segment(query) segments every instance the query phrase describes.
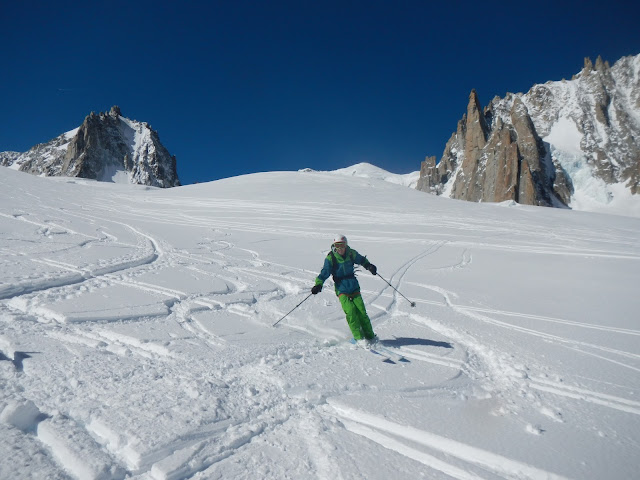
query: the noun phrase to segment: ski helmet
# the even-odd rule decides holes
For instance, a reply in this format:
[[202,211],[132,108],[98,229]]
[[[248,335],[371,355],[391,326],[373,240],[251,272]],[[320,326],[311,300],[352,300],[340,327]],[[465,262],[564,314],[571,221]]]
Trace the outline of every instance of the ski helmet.
[[333,241],[334,245],[336,243],[341,243],[348,244],[348,242],[346,236],[342,235],[336,235]]

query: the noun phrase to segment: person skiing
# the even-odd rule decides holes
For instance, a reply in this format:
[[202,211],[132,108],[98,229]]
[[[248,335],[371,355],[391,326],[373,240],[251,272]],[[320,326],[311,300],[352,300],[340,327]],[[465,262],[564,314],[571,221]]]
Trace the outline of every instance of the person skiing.
[[361,265],[375,276],[378,270],[375,265],[371,264],[367,258],[348,246],[347,238],[343,235],[337,235],[334,239],[331,250],[325,259],[323,267],[310,292],[315,295],[321,291],[324,283],[331,274],[335,284],[335,292],[346,315],[346,319],[354,339],[356,342],[364,339],[369,344],[374,343],[378,339],[375,335],[360,292],[360,286],[354,272],[355,263]]

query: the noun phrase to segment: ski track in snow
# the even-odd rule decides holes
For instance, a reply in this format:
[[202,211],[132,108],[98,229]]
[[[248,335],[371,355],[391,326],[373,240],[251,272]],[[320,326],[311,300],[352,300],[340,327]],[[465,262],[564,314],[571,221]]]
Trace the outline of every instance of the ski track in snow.
[[[147,196],[127,192],[118,200],[108,194],[84,204],[44,205],[36,194],[26,204],[2,206],[0,254],[9,275],[0,284],[0,432],[37,455],[50,478],[126,479],[253,478],[383,478],[427,472],[431,478],[583,478],[589,467],[548,458],[545,448],[510,452],[493,437],[458,427],[443,431],[436,415],[415,418],[414,412],[444,411],[487,408],[486,418],[516,426],[505,433],[537,440],[563,426],[587,429],[572,419],[587,409],[589,418],[603,411],[633,423],[640,413],[640,403],[616,372],[634,375],[640,370],[640,351],[632,348],[640,332],[628,324],[603,324],[508,308],[509,304],[480,301],[468,286],[452,287],[447,278],[462,282],[492,251],[631,262],[640,258],[633,229],[626,241],[560,225],[542,244],[536,226],[524,222],[521,231],[506,239],[511,227],[495,219],[433,217],[428,223],[383,204],[377,212],[356,203],[338,220],[320,202],[270,202],[201,197],[166,198],[157,192]],[[322,293],[302,305],[275,329],[270,326],[306,296],[326,252],[327,238],[342,229],[361,253],[368,253],[383,277],[418,305],[415,309],[387,284],[363,271],[359,276],[372,321],[383,348],[409,361],[388,365],[347,345],[347,327],[329,280]],[[617,375],[611,391],[575,367],[564,367],[512,346],[533,341],[553,352],[568,352]],[[381,462],[360,460],[351,449],[360,449]],[[592,428],[603,438],[614,435],[601,425]],[[598,340],[595,333],[616,339],[613,344]],[[525,241],[521,235],[529,229],[535,240]],[[399,232],[407,225],[423,233]]]
[[382,418],[343,406],[337,403],[332,403],[335,413],[345,424],[346,428],[358,434],[366,436],[375,442],[380,443],[420,462],[427,466],[460,480],[482,478],[425,453],[419,452],[401,443],[392,441],[394,436],[429,448],[469,463],[477,465],[503,478],[562,479],[566,478],[496,454],[462,443],[405,425],[400,425]]
[[[478,340],[462,336],[446,328],[445,331],[455,338],[479,359],[484,358],[489,364],[480,368],[481,372],[493,370],[494,385],[506,382],[508,390],[516,391],[520,396],[524,389],[528,390],[533,389],[565,397],[577,399],[634,414],[640,414],[640,403],[630,400],[570,386],[559,382],[552,382],[543,378],[530,379],[527,366],[521,365],[515,368],[510,365],[509,360],[493,353],[483,353],[485,349]],[[525,318],[615,333],[636,336],[640,333],[636,330],[615,328],[608,328],[560,319],[481,308],[458,306],[451,301],[452,294],[438,287],[418,284],[418,286],[432,290],[442,295],[446,305],[454,311],[469,318],[527,335],[538,337],[566,348],[571,348],[579,352],[639,372],[640,366],[636,361],[633,365],[614,358],[621,357],[639,361],[640,355],[561,337],[503,322],[476,312],[491,313]],[[436,322],[416,315],[410,315],[413,319],[423,324],[432,326]],[[587,350],[594,350],[615,355],[614,357],[593,353]],[[410,358],[416,358],[408,348],[405,354]],[[462,365],[462,369],[473,375],[466,365]],[[502,377],[502,382],[494,380]]]

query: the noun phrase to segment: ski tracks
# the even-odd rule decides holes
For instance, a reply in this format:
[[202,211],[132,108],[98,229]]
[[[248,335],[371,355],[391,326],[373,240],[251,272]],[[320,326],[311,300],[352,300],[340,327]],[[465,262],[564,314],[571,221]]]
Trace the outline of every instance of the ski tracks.
[[575,399],[629,413],[640,415],[640,402],[626,399],[608,394],[604,394],[575,386],[568,385],[563,382],[553,381],[539,377],[531,378],[529,384],[531,388],[559,396]]
[[[549,376],[563,377],[567,375],[554,375],[549,372],[534,374],[539,368],[523,363],[527,360],[513,361],[467,333],[447,326],[422,314],[410,314],[409,318],[434,330],[454,340],[468,351],[468,359],[461,367],[464,372],[480,382],[488,391],[508,397],[513,396],[520,397],[535,390],[546,394],[585,402],[632,414],[640,414],[640,402],[571,385],[564,382],[547,380]],[[532,315],[486,308],[457,305],[454,301],[458,295],[436,286],[415,284],[443,295],[445,307],[464,317],[516,333],[539,339],[554,345],[575,350],[581,353],[635,372],[640,371],[636,363],[640,358],[635,354],[596,344],[567,338],[530,328],[520,326],[493,318],[490,314],[524,318],[588,330],[597,330],[613,334],[637,336],[640,332],[636,330],[602,326],[536,315]],[[552,419],[559,420],[557,409],[546,407],[540,397],[534,402],[542,413],[553,411]],[[404,347],[400,350],[409,358],[415,358],[414,353]]]
[[[37,293],[51,289],[76,285],[95,278],[129,270],[154,263],[163,254],[157,241],[150,236],[129,225],[120,223],[120,225],[130,230],[139,240],[137,245],[125,245],[132,248],[135,254],[120,258],[116,257],[106,261],[101,259],[94,264],[80,266],[59,260],[54,260],[43,255],[38,258],[31,258],[33,262],[49,266],[56,270],[69,273],[62,274],[48,275],[44,278],[24,280],[0,286],[0,300],[13,298],[21,295]],[[108,238],[101,243],[106,246],[113,242]]]
[[[426,251],[424,251],[410,259],[397,269],[388,280],[393,286],[395,284],[397,289],[401,285],[402,281],[409,270],[418,262],[426,257],[434,254],[448,242],[445,241],[438,242],[434,242]],[[378,306],[382,309],[387,312],[391,310],[394,305],[398,303],[398,293],[394,291],[392,295],[392,302],[387,306]],[[384,286],[371,301],[373,305],[383,296],[385,291],[392,287]]]
[[[323,437],[325,420],[317,411],[317,405],[323,403],[323,398],[297,394],[295,389],[287,393],[290,388],[278,368],[289,363],[298,363],[303,359],[290,349],[282,349],[276,353],[256,357],[255,361],[245,361],[241,367],[226,369],[219,378],[227,387],[223,408],[231,413],[228,419],[213,425],[211,431],[200,435],[196,432],[189,434],[183,442],[179,439],[148,457],[141,469],[147,471],[133,478],[163,480],[191,478],[197,474],[207,478],[213,475],[222,476],[233,476],[235,464],[242,464],[244,469],[250,468],[258,478],[262,475],[272,478],[279,478],[278,469],[282,469],[281,475],[285,476],[298,471],[316,471],[319,478],[342,478],[340,471],[330,457],[333,448]],[[263,451],[272,451],[273,456],[264,464]],[[244,412],[246,416],[238,417],[237,412]],[[294,442],[304,439],[302,443]]]
[[328,403],[332,408],[331,414],[335,415],[349,431],[367,438],[372,441],[421,463],[430,468],[460,480],[480,479],[484,471],[503,478],[520,478],[561,480],[567,478],[492,452],[407,425],[402,425],[372,414],[346,406],[334,400]]
[[451,368],[458,371],[463,371],[466,363],[465,361],[453,358],[450,358],[414,348],[403,346],[402,347],[394,348],[386,347],[393,351],[397,351],[397,354],[412,360],[416,360],[432,364]]

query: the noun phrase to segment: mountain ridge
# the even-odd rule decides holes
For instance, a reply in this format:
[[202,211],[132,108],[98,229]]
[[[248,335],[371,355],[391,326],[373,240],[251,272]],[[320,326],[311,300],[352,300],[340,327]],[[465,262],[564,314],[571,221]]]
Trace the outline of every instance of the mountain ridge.
[[594,64],[587,58],[581,71],[570,80],[552,81],[533,86],[527,93],[508,94],[503,98],[495,97],[483,110],[474,89],[470,94],[467,110],[447,144],[439,162],[429,156],[422,164],[417,189],[462,200],[499,202],[509,200],[525,204],[583,209],[593,203],[607,205],[623,192],[620,183],[632,196],[640,193],[640,83],[640,55],[621,58],[613,67],[599,57]]
[[36,145],[26,152],[0,152],[0,165],[37,175],[77,177],[117,183],[129,183],[166,188],[180,185],[177,171],[176,160],[161,143],[157,132],[152,129],[148,123],[129,119],[123,116],[118,106],[113,106],[109,112],[96,114],[92,112],[86,117],[82,125],[47,142]]

